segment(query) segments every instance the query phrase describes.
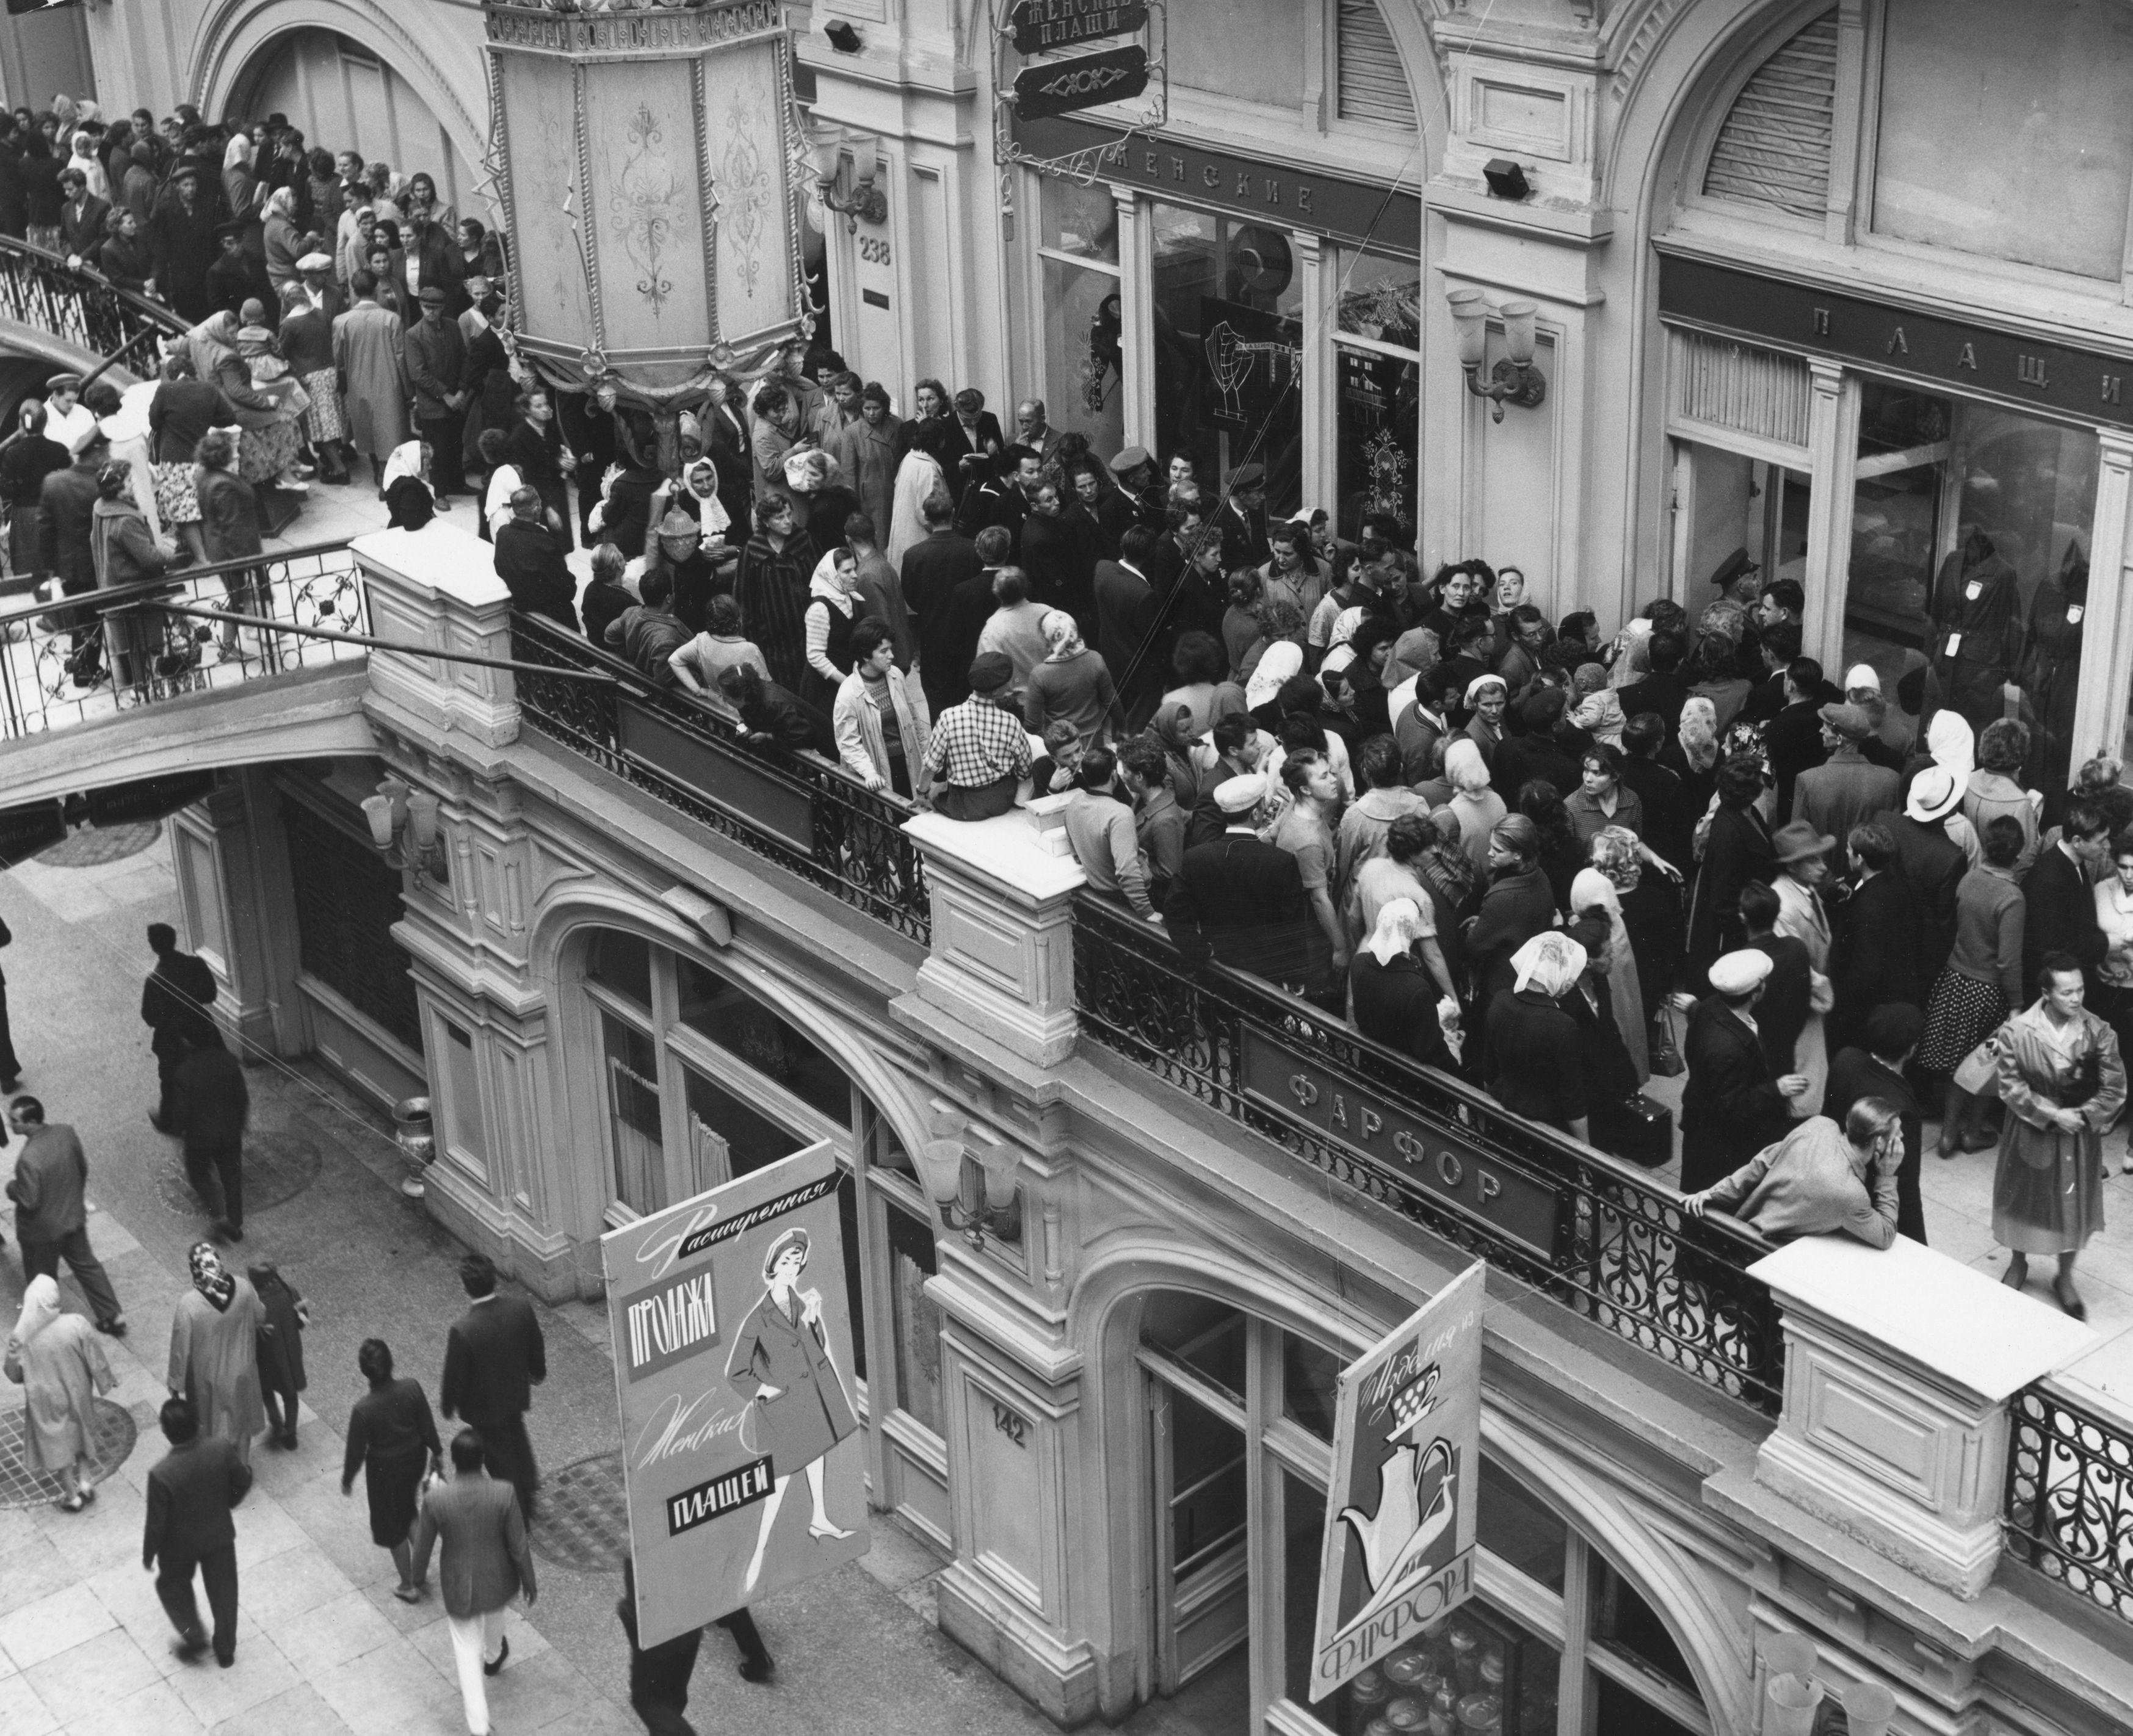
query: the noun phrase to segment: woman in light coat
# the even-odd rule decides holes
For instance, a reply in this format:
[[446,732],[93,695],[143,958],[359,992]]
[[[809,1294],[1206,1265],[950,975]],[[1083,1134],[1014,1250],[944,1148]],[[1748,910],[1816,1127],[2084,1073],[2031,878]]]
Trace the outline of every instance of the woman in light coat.
[[195,1243],[189,1258],[193,1287],[181,1296],[174,1311],[167,1381],[171,1395],[189,1399],[204,1434],[232,1440],[240,1459],[248,1464],[253,1439],[266,1425],[257,1357],[257,1334],[266,1317],[263,1306],[247,1277],[225,1271],[211,1243]]
[[29,1282],[16,1328],[7,1340],[0,1371],[26,1390],[25,1447],[30,1466],[55,1476],[64,1493],[55,1505],[72,1513],[94,1499],[94,1395],[111,1391],[116,1381],[98,1337],[87,1318],[63,1312],[58,1286],[52,1276],[41,1275]]
[[[873,790],[891,789],[907,798],[912,793],[908,767],[924,762],[930,732],[930,719],[922,689],[916,679],[908,679],[894,666],[893,635],[880,618],[869,615],[854,625],[850,642],[855,665],[836,690],[832,713],[833,732],[843,767]],[[893,718],[897,735],[893,750],[889,743],[888,724]]]

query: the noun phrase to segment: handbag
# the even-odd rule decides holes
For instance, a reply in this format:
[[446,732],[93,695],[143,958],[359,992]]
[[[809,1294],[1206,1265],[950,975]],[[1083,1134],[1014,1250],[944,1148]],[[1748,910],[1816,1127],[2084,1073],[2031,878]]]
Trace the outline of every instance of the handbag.
[[1685,1073],[1686,1065],[1680,1049],[1686,1033],[1676,1031],[1679,1012],[1670,1003],[1664,1004],[1653,1015],[1648,1045],[1648,1063],[1654,1076],[1672,1078]]
[[1646,1169],[1659,1168],[1673,1159],[1673,1124],[1672,1109],[1641,1093],[1591,1105],[1588,1123],[1592,1144],[1604,1152]]

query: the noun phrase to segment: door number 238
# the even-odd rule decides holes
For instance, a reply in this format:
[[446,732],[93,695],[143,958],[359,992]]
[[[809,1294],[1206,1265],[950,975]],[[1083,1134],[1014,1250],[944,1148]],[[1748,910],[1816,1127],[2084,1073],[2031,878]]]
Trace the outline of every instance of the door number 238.
[[891,243],[886,238],[860,237],[857,242],[861,262],[887,266],[891,262]]

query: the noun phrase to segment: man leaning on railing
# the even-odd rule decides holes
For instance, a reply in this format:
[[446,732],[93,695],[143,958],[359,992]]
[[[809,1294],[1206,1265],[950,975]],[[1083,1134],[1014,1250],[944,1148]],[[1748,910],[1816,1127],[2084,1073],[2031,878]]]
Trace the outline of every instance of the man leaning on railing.
[[1827,1117],[1813,1116],[1714,1186],[1684,1197],[1683,1206],[1692,1215],[1703,1218],[1714,1205],[1743,1219],[1774,1243],[1816,1234],[1847,1233],[1877,1249],[1887,1249],[1897,1238],[1897,1174],[1903,1156],[1900,1118],[1897,1108],[1882,1098],[1860,1099],[1847,1113],[1842,1127]]

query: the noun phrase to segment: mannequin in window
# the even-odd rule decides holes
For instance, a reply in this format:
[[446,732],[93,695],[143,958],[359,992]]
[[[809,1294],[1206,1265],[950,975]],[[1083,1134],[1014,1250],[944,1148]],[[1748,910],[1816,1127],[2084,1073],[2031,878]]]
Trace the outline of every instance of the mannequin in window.
[[1980,730],[2004,714],[2003,685],[2013,680],[2020,655],[2023,632],[2017,575],[1981,526],[1972,525],[1961,545],[1943,560],[1934,589],[1933,659],[1949,704]]
[[2045,822],[2055,823],[2066,801],[2089,569],[2086,554],[2078,542],[2069,541],[2056,575],[2045,577],[2031,600],[2024,652],[2016,676],[2025,691],[2024,719],[2032,724],[2031,750],[2024,773],[2025,786],[2046,792]]

